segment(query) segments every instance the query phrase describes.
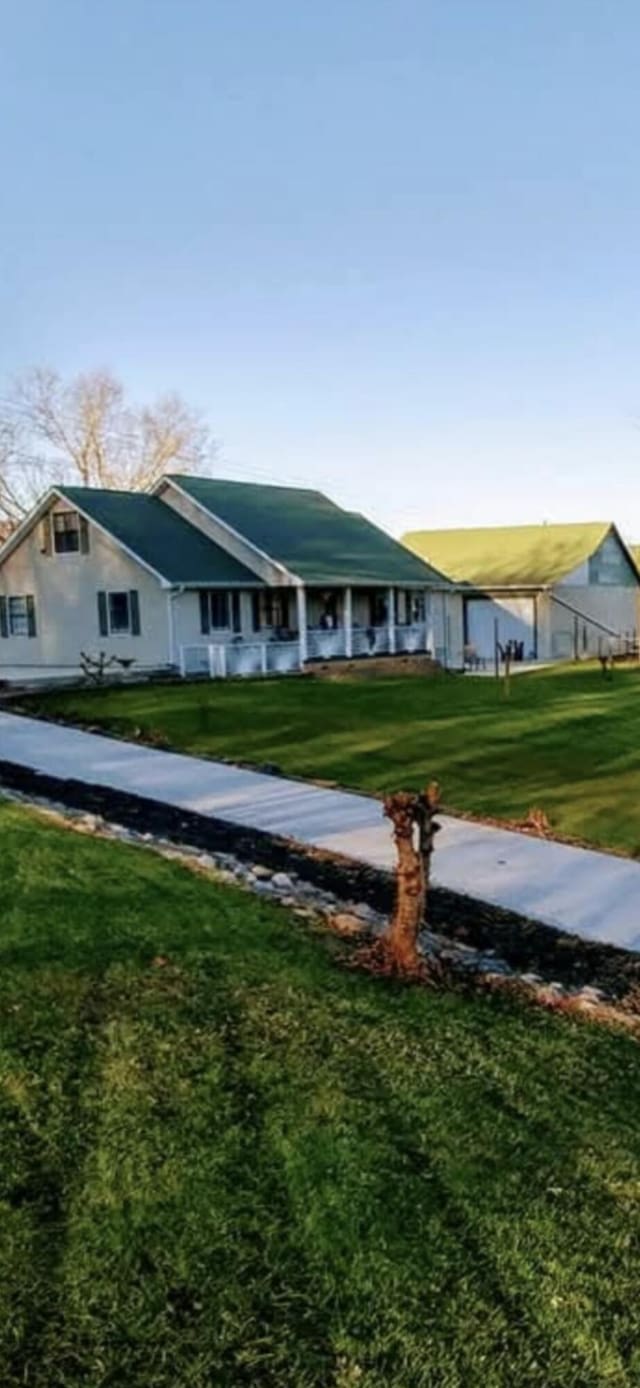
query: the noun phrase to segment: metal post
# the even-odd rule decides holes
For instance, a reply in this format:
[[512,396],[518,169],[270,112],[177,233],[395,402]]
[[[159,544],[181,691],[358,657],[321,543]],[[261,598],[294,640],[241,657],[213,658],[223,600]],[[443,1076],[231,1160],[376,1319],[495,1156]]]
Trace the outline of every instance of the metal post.
[[344,625],[345,654],[347,658],[351,659],[353,652],[353,614],[352,591],[351,587],[346,587],[344,594],[343,621]]
[[308,652],[307,641],[307,623],[306,592],[304,586],[297,586],[296,591],[297,615],[298,632],[300,651],[300,664],[301,668],[306,664]]

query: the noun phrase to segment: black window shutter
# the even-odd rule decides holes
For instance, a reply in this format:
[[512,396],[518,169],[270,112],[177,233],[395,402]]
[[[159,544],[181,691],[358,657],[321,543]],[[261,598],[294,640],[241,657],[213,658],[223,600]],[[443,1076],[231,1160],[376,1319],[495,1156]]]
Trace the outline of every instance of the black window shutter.
[[52,537],[51,532],[52,522],[50,516],[46,516],[41,523],[41,553],[44,555],[50,555],[52,552]]
[[107,636],[109,633],[108,622],[107,597],[104,591],[97,592],[98,616],[99,632],[101,636]]
[[252,592],[252,624],[254,632],[257,632],[261,630],[261,596],[259,592]]
[[28,626],[28,637],[36,637],[35,601],[32,595],[27,595],[26,598],[27,618]]
[[140,635],[141,631],[140,618],[140,608],[138,590],[130,590],[129,596],[130,602],[131,635]]
[[210,634],[210,617],[209,596],[207,590],[200,590],[199,596],[201,629],[202,634]]
[[232,594],[232,626],[234,633],[240,633],[242,629],[241,616],[241,594],[235,590]]
[[5,596],[0,596],[0,638],[8,638],[9,633],[8,624],[7,600]]
[[79,549],[82,554],[89,554],[89,530],[88,523],[85,517],[81,515],[78,517],[79,521]]

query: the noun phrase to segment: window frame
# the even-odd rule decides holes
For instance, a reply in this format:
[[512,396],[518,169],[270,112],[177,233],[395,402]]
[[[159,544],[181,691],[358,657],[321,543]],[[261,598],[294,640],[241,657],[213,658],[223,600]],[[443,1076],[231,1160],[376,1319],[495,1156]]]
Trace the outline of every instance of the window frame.
[[[132,618],[130,592],[129,590],[107,590],[106,594],[107,602],[107,612],[108,632],[109,636],[132,635]],[[114,626],[112,604],[114,599],[124,599],[126,606],[126,625]]]
[[[56,557],[79,554],[81,550],[81,526],[79,512],[70,510],[54,511],[51,516],[51,530],[52,552]],[[77,543],[59,546],[58,541],[67,537],[75,538]]]
[[[35,601],[32,594],[7,594],[1,598],[2,609],[0,625],[2,636],[8,638],[33,638],[37,635]],[[23,609],[19,614],[16,610],[17,603],[21,605]]]
[[[131,637],[136,638],[142,634],[140,600],[139,591],[135,589],[124,590],[120,589],[98,590],[96,594],[98,614],[98,630],[100,637],[105,638]],[[113,599],[126,598],[127,626],[115,627],[113,621]]]

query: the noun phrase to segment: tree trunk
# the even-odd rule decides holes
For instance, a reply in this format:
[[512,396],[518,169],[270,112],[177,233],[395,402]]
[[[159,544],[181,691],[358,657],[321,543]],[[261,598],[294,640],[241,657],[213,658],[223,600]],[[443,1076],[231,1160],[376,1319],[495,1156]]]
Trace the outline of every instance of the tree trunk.
[[439,803],[438,785],[433,782],[423,794],[399,793],[388,796],[384,803],[384,813],[392,822],[398,858],[396,878],[396,896],[392,918],[381,940],[385,953],[395,969],[402,973],[415,973],[420,967],[421,961],[418,949],[418,936],[425,922],[426,900],[430,877],[430,865],[435,834],[439,828],[434,819]]

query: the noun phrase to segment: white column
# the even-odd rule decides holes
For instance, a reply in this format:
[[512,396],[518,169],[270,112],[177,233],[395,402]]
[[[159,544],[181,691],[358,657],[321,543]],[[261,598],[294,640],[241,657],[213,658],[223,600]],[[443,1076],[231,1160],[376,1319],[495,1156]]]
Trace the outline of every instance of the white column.
[[389,652],[395,654],[396,644],[395,617],[395,594],[394,590],[391,586],[388,591],[387,605],[388,613],[388,630]]
[[[431,595],[430,590],[425,589],[423,598],[424,606],[424,648],[426,652],[431,645],[429,631],[431,616]],[[435,657],[435,650],[431,652]]]
[[297,617],[298,632],[300,653],[300,663],[302,667],[307,659],[307,623],[306,592],[303,586],[296,587]]
[[353,653],[353,612],[352,591],[351,587],[346,587],[344,594],[344,601],[343,616],[345,647],[345,653],[347,658],[351,658]]

